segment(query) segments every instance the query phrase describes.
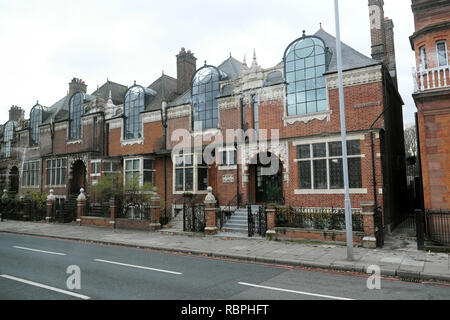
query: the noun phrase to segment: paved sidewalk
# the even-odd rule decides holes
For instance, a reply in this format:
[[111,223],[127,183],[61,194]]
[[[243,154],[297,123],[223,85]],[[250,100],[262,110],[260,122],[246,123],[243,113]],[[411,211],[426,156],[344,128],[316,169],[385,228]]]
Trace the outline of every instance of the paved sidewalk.
[[355,261],[346,261],[346,247],[337,245],[307,244],[303,243],[280,241],[270,241],[263,239],[224,239],[212,236],[202,236],[172,235],[161,232],[155,232],[128,230],[115,230],[102,228],[79,226],[71,224],[50,224],[33,222],[11,221],[0,222],[0,233],[10,233],[52,237],[62,239],[78,240],[106,244],[114,244],[174,252],[186,253],[266,263],[307,267],[359,272],[365,272],[370,265],[377,265],[381,267],[381,274],[385,276],[392,276],[404,279],[450,281],[450,268],[449,253],[432,253],[410,249],[404,250],[355,248]]

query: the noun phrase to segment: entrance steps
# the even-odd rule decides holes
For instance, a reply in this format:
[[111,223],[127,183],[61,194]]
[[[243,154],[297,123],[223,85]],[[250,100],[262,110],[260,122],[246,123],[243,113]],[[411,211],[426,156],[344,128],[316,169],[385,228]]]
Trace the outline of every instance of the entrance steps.
[[[232,215],[229,220],[224,223],[222,230],[224,232],[239,233],[248,234],[248,212],[246,207],[242,208],[238,208]],[[252,205],[252,215],[258,214],[259,206],[255,205]],[[256,220],[255,225],[256,229],[258,226]]]

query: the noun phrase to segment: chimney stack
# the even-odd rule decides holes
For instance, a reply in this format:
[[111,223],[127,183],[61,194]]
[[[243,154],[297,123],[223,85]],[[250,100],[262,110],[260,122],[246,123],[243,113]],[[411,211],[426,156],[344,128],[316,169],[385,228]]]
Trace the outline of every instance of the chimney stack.
[[394,25],[392,20],[384,17],[384,0],[369,0],[369,10],[371,33],[372,52],[371,54],[373,59],[383,62],[390,74],[396,86],[397,86],[397,78],[395,56],[394,37],[394,33],[393,31]]
[[396,87],[398,87],[397,79],[396,58],[395,54],[394,35],[394,25],[392,20],[386,17],[384,21],[385,36],[386,40],[385,45],[386,61],[387,67]]
[[189,49],[186,53],[185,48],[181,48],[180,52],[177,56],[177,92],[179,95],[182,94],[190,88],[191,81],[192,77],[196,71],[196,59]]
[[73,78],[71,82],[69,84],[69,97],[71,97],[74,93],[79,92],[86,93],[87,91],[87,86],[83,80],[82,79],[74,78]]
[[384,0],[369,0],[369,11],[371,31],[372,54],[372,58],[376,60],[384,61],[385,55],[385,42],[384,17]]
[[21,108],[13,105],[10,109],[9,112],[9,120],[18,122],[19,120],[23,120],[24,118],[25,111]]

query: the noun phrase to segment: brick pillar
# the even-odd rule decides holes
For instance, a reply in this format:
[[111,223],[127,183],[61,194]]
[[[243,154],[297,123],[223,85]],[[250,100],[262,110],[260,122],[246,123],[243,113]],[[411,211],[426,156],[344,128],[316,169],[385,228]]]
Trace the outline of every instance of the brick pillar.
[[150,230],[157,230],[161,229],[160,219],[161,211],[161,201],[159,196],[157,192],[158,188],[154,187],[154,193],[150,201]]
[[267,218],[267,226],[266,237],[270,240],[274,240],[276,239],[275,222],[275,216],[276,210],[274,206],[271,205],[270,204],[266,210]]
[[84,216],[86,205],[86,198],[83,187],[82,189],[81,187],[79,196],[77,198],[77,221],[80,226],[81,224],[81,217]]
[[54,195],[54,190],[52,189],[51,188],[50,193],[47,197],[46,202],[46,222],[49,223],[50,223],[53,217],[54,205],[56,197]]
[[368,248],[376,248],[377,245],[375,233],[375,223],[374,219],[375,207],[375,202],[362,202],[360,203],[362,210],[363,219],[364,227],[364,231],[365,235],[363,239],[363,247]]
[[114,229],[115,227],[115,219],[117,207],[116,200],[115,198],[111,198],[109,202],[110,206],[110,223],[112,228]]
[[206,223],[205,230],[205,234],[211,234],[209,235],[215,234],[218,232],[216,224],[216,200],[212,192],[213,191],[212,187],[208,187],[207,189],[208,193],[205,198],[204,202],[205,206]]

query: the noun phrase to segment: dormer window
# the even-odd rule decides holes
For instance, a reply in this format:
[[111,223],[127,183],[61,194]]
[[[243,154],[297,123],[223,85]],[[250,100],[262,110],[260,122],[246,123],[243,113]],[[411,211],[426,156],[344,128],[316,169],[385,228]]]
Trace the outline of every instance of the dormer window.
[[81,117],[84,112],[83,104],[84,106],[84,94],[80,92],[76,92],[72,97],[70,101],[69,108],[69,140],[81,139]]
[[306,114],[326,111],[327,107],[327,97],[324,73],[326,70],[326,52],[324,42],[319,38],[311,36],[305,36],[298,39],[289,45],[285,52],[284,59],[285,74],[287,85],[287,115],[289,116]]
[[193,122],[192,126],[194,130],[203,130],[213,128],[217,128],[218,124],[218,102],[216,98],[220,95],[219,82],[224,76],[222,72],[215,67],[206,65],[201,68],[194,74],[191,85],[191,89]]
[[4,145],[2,151],[2,156],[6,158],[11,157],[11,142],[13,139],[16,126],[16,122],[14,121],[8,121],[5,125],[4,127],[3,138]]
[[30,128],[29,126],[30,134],[30,146],[37,146],[39,143],[40,136],[39,135],[39,127],[42,123],[43,115],[43,108],[40,104],[36,104],[32,109],[30,113]]
[[143,126],[142,121],[142,117],[141,112],[143,112],[150,101],[150,97],[155,94],[155,93],[150,90],[136,84],[127,91],[125,95],[124,110],[125,121],[124,122],[124,140],[133,139],[138,139],[142,138]]

